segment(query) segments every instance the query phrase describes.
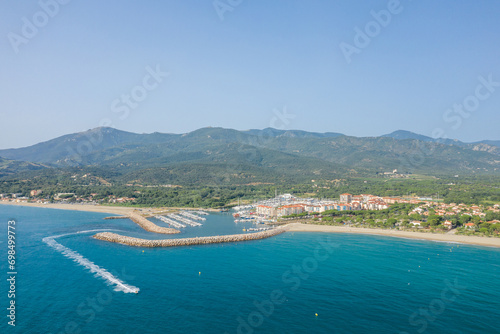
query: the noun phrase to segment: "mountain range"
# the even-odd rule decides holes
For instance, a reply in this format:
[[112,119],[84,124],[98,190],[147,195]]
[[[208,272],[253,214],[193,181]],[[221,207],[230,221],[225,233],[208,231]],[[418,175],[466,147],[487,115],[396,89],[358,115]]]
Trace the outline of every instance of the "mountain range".
[[203,128],[184,134],[168,134],[162,133],[140,134],[103,127],[66,135],[28,147],[0,150],[0,176],[11,176],[23,172],[46,169],[93,168],[113,171],[122,182],[155,183],[229,182],[245,183],[281,180],[300,181],[316,178],[332,179],[337,177],[373,175],[398,169],[399,173],[416,173],[430,175],[479,174],[499,174],[500,162],[500,141],[486,141],[467,143],[449,139],[435,139],[406,131],[398,131],[378,137],[354,137],[332,132],[319,133],[296,130],[280,130],[271,128],[243,131],[221,128]]

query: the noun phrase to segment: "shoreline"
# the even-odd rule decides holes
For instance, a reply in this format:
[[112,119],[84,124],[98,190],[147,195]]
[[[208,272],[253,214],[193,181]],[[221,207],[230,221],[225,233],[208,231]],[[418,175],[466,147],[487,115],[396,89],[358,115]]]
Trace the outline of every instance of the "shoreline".
[[75,204],[53,203],[42,204],[42,203],[13,202],[0,200],[0,205],[5,205],[20,206],[42,208],[65,210],[79,211],[103,213],[114,214],[123,216],[127,216],[131,213],[141,211],[148,216],[156,214],[160,212],[171,210],[201,210],[209,212],[219,212],[215,209],[197,208],[163,207],[158,208],[142,207],[112,206],[85,204]]
[[[348,233],[374,235],[435,241],[446,242],[452,242],[500,248],[500,238],[493,238],[474,236],[468,236],[452,234],[438,234],[408,231],[390,230],[366,228],[360,228],[337,226],[296,223],[285,224],[288,226],[288,232],[311,232],[334,233]],[[30,207],[92,212],[114,214],[128,217],[139,209],[132,207],[119,207],[95,205],[83,204],[72,204],[50,203],[46,204],[36,203],[18,203],[14,202],[0,201],[0,205],[12,205]],[[155,210],[178,209],[176,208],[141,208],[145,213]],[[203,209],[207,212],[212,210]]]
[[180,230],[179,230],[172,228],[161,227],[148,220],[148,219],[136,213],[132,212],[128,214],[128,218],[145,230],[149,232],[157,233],[162,234],[175,234],[180,233]]
[[309,232],[332,233],[345,233],[358,234],[375,235],[415,239],[434,241],[459,243],[476,245],[500,248],[500,238],[494,238],[474,236],[470,236],[451,234],[439,234],[419,232],[392,230],[366,228],[361,228],[337,226],[296,223],[290,223],[288,230],[290,232]]
[[44,204],[40,203],[13,202],[7,201],[0,201],[0,205],[5,205],[20,206],[41,208],[45,208],[63,210],[81,211],[114,214],[121,215],[125,216],[137,209],[132,207],[107,206],[84,204],[73,204],[51,203]]

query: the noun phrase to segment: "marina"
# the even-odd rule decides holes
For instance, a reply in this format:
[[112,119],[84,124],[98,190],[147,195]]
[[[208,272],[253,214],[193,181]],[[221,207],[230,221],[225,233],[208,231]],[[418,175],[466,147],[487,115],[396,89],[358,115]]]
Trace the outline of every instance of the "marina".
[[265,231],[270,230],[273,228],[271,227],[262,227],[258,228],[249,228],[245,230],[252,232],[255,231]]
[[[201,226],[202,224],[194,220],[206,221],[206,218],[199,216],[188,211],[181,211],[177,214],[171,213],[166,216],[156,215],[153,217],[175,228],[185,228],[187,225],[195,227],[197,226]],[[204,216],[209,214],[203,212]],[[198,211],[201,212],[203,211]]]
[[155,216],[156,219],[160,220],[165,223],[170,225],[171,226],[175,228],[184,228],[187,226],[185,225],[180,223],[172,219],[162,216]]
[[151,232],[165,234],[173,234],[180,233],[180,231],[176,229],[172,228],[167,228],[158,226],[142,216],[136,213],[132,212],[128,214],[128,216],[131,220],[140,226],[145,230]]
[[172,213],[167,215],[169,218],[174,219],[181,222],[191,226],[200,226],[203,225],[197,222],[182,216],[175,214]]
[[208,215],[208,213],[204,211],[192,211],[195,213],[201,215]]
[[199,216],[188,211],[182,211],[178,214],[180,214],[184,216],[195,220],[206,221],[206,218],[202,217]]

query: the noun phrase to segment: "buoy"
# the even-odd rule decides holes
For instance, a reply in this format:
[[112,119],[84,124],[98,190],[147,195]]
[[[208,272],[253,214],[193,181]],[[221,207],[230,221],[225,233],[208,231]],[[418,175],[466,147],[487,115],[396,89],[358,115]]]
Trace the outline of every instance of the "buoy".
[[410,285],[410,283],[407,284]]
[[199,272],[199,275],[201,275],[201,272]]
[[144,251],[145,250],[141,251],[144,252]]
[[315,314],[316,318],[318,315],[316,312]]
[[419,266],[418,266],[419,268],[421,267]]

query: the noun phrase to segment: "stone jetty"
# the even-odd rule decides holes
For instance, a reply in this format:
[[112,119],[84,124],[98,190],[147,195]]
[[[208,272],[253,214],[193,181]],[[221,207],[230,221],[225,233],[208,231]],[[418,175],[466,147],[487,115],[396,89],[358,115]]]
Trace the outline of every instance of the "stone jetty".
[[173,239],[150,240],[124,236],[114,233],[109,232],[99,233],[93,236],[94,238],[105,241],[119,243],[132,246],[143,247],[171,247],[208,244],[245,241],[263,239],[271,237],[286,232],[289,226],[285,225],[273,229],[255,233],[228,235],[189,238]]
[[180,233],[180,231],[176,229],[170,228],[161,227],[153,223],[147,219],[136,213],[132,212],[128,214],[128,218],[129,218],[145,230],[151,232],[165,234],[173,234]]

